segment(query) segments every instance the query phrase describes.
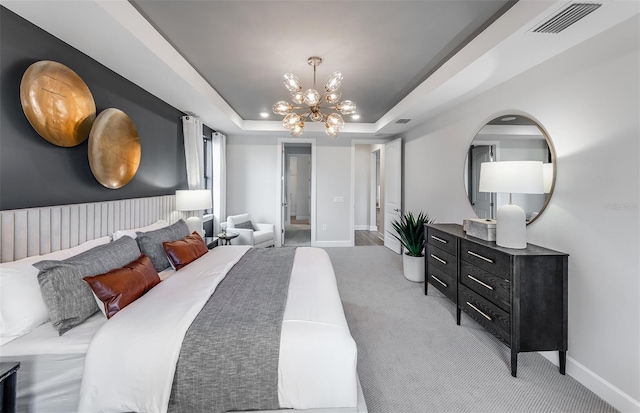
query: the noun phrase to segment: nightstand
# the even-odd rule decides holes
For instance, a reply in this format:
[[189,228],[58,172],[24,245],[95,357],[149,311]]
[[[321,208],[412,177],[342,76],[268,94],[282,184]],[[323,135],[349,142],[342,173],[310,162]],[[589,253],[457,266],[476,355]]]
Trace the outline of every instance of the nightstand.
[[210,250],[218,246],[219,237],[205,237],[204,239],[208,249]]
[[16,410],[16,394],[17,372],[20,367],[20,362],[2,362],[0,365],[0,385],[1,405],[3,413],[14,413]]

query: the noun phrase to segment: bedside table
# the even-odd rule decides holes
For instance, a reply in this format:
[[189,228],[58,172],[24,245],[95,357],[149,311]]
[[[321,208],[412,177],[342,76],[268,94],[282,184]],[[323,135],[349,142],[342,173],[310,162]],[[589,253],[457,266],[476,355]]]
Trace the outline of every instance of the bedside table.
[[219,237],[204,237],[205,243],[207,244],[207,248],[210,250],[218,246]]
[[14,413],[16,410],[16,394],[17,372],[20,367],[20,362],[2,362],[0,365],[0,390],[2,397],[1,411],[4,413]]

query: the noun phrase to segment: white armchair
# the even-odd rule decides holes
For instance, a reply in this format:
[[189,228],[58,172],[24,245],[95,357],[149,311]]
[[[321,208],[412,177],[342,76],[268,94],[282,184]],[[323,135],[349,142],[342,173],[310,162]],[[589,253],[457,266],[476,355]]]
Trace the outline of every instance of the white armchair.
[[246,213],[227,217],[226,228],[227,232],[235,232],[239,234],[239,236],[230,241],[232,245],[251,245],[255,247],[267,247],[275,245],[275,225],[273,224],[258,223],[252,222],[249,214]]

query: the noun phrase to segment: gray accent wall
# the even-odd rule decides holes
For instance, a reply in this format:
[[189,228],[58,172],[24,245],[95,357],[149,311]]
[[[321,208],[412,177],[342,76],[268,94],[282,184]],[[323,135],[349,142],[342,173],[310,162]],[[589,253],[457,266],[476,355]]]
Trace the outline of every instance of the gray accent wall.
[[[184,114],[87,56],[0,5],[0,210],[124,199],[174,194],[175,190],[187,188],[181,118]],[[41,138],[25,118],[20,101],[19,88],[23,73],[31,64],[40,60],[53,60],[68,66],[82,78],[92,92],[98,112],[111,107],[123,110],[133,121],[140,137],[142,150],[141,162],[135,177],[122,188],[115,190],[105,188],[93,177],[88,162],[88,140],[73,148],[58,147]]]

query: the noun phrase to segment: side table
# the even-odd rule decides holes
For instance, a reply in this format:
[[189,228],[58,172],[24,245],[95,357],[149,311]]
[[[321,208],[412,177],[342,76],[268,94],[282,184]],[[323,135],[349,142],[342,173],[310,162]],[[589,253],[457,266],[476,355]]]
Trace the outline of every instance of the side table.
[[225,233],[221,233],[217,235],[220,240],[223,240],[224,243],[221,245],[231,245],[231,240],[239,236],[239,233],[231,232],[227,232]]
[[0,365],[0,392],[2,399],[1,405],[3,413],[15,413],[16,409],[17,372],[20,367],[20,362],[2,362]]
[[210,250],[218,246],[218,242],[219,238],[217,237],[205,237],[204,239],[208,249]]

